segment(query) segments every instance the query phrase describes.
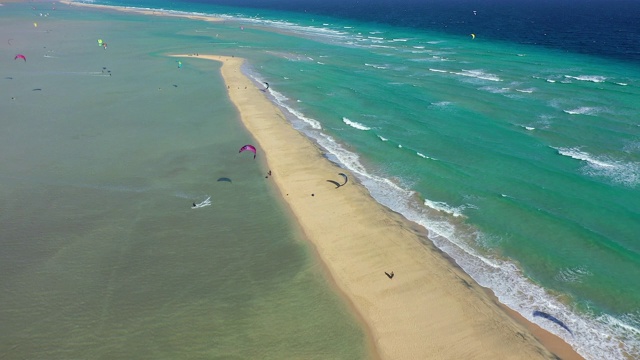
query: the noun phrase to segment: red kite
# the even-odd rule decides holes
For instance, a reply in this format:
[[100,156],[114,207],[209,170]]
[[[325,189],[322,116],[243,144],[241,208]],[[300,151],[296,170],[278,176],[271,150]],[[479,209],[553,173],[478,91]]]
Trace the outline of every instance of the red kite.
[[256,157],[256,148],[252,145],[245,145],[240,148],[239,153],[243,152],[244,151],[250,151],[254,153],[254,160]]

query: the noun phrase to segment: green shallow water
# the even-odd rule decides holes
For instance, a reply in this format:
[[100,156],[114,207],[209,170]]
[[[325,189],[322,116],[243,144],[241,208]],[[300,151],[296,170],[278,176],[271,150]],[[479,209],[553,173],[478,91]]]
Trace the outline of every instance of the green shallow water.
[[[181,19],[156,18],[152,21],[138,16],[82,11],[61,6],[47,18],[40,18],[27,4],[2,7],[2,33],[12,37],[11,45],[3,44],[0,50],[3,59],[13,58],[15,50],[27,55],[27,63],[5,61],[0,70],[1,131],[0,136],[0,248],[0,357],[4,359],[354,359],[367,357],[366,342],[361,326],[325,279],[321,267],[266,178],[266,165],[237,150],[251,140],[228,99],[216,62],[198,62],[178,70],[175,59],[164,57],[163,52],[184,52],[184,32],[194,25]],[[211,196],[212,206],[191,210],[191,204]],[[99,37],[109,44],[105,51],[95,43]],[[230,178],[232,182],[217,182],[220,177]]]

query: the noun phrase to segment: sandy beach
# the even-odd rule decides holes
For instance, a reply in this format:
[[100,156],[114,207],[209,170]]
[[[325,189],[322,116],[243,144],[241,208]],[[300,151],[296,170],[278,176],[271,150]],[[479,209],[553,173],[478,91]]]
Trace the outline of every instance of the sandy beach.
[[[352,175],[348,184],[337,188],[326,180],[341,181],[339,173],[344,171],[326,159],[321,149],[291,127],[283,115],[241,71],[242,58],[199,54],[198,58],[222,62],[222,74],[229,90],[229,96],[238,109],[244,124],[257,140],[258,157],[264,157],[273,175],[272,179],[336,284],[366,324],[377,353],[382,359],[459,359],[463,358],[486,359],[532,359],[560,357],[564,359],[582,358],[563,341],[525,321],[517,322],[482,288],[431,245],[427,244],[413,224],[374,201]],[[385,273],[395,273],[391,280]],[[193,57],[189,55],[173,55],[179,57]]]
[[164,16],[184,18],[195,20],[199,20],[211,22],[219,22],[224,21],[224,19],[211,16],[188,14],[177,12],[173,13],[165,11],[161,13],[156,11],[136,8],[132,8],[119,6],[109,6],[96,4],[75,2],[67,0],[61,0],[60,3],[70,5],[86,7],[98,9],[109,10],[114,10],[145,15]]

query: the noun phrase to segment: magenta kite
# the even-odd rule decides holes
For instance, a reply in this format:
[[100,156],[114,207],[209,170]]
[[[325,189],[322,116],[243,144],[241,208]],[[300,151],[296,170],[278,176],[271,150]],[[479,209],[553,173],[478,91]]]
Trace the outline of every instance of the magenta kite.
[[26,57],[22,54],[17,54],[14,59],[15,60],[19,59],[23,59],[26,63]]
[[256,148],[252,145],[247,144],[247,145],[242,146],[239,151],[239,153],[242,153],[244,151],[250,151],[254,153],[254,160],[256,157],[257,153]]

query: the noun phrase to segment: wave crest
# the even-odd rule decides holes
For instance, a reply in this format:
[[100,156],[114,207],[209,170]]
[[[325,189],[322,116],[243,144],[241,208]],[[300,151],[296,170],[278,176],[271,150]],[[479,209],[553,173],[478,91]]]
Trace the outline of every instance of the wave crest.
[[344,123],[356,129],[366,131],[372,129],[369,127],[365,126],[365,125],[351,120],[345,117],[342,118],[342,119]]

